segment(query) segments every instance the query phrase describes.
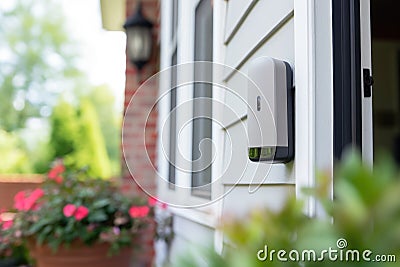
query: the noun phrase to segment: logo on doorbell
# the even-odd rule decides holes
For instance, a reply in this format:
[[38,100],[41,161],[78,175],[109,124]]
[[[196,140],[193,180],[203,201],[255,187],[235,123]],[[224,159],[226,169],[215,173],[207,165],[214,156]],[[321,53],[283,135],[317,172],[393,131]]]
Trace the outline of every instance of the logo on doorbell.
[[260,111],[261,109],[261,97],[259,96],[257,96],[257,111]]

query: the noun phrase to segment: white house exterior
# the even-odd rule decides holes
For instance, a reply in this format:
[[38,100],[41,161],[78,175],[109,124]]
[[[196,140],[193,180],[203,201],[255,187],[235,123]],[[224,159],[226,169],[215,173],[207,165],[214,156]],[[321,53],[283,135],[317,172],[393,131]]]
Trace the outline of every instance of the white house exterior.
[[[224,245],[224,237],[216,228],[221,219],[228,216],[240,216],[257,207],[279,209],[290,194],[302,197],[301,188],[315,184],[316,169],[332,176],[336,158],[340,157],[343,148],[349,143],[359,147],[366,162],[373,162],[372,97],[366,95],[363,69],[371,70],[370,0],[347,1],[313,0],[191,0],[187,1],[171,0],[161,0],[161,70],[176,64],[185,66],[170,75],[176,78],[177,89],[174,98],[164,97],[159,104],[159,139],[158,167],[161,180],[170,179],[171,172],[170,159],[171,147],[191,159],[194,141],[193,122],[187,117],[193,116],[194,104],[189,104],[193,99],[195,85],[180,84],[185,71],[194,72],[189,63],[196,60],[196,53],[203,46],[198,42],[207,42],[212,36],[212,61],[229,67],[225,69],[216,65],[213,70],[212,118],[219,122],[212,124],[212,136],[214,156],[211,169],[212,186],[208,188],[210,195],[195,194],[195,190],[179,190],[179,186],[190,188],[193,179],[190,172],[179,170],[181,157],[176,157],[173,186],[160,181],[158,191],[161,200],[172,203],[171,210],[174,215],[174,228],[175,236],[171,246],[170,259],[173,265],[178,255],[183,253],[193,244],[213,244],[216,251],[222,252]],[[279,163],[270,164],[250,162],[247,156],[246,108],[247,84],[241,75],[246,74],[251,60],[264,56],[272,57],[289,62],[294,71],[295,141],[295,159],[287,164]],[[198,7],[208,2],[212,15],[212,35],[205,39],[206,33],[195,33],[203,30],[196,23],[202,24],[195,12],[207,12]],[[319,215],[318,203],[309,198],[304,212],[310,216]],[[179,131],[164,126],[173,108],[184,104],[177,112],[174,124]],[[160,81],[160,97],[171,90],[171,80]],[[350,112],[340,106],[340,100],[346,96],[345,88],[349,90]],[[339,26],[349,27],[349,34],[337,30]],[[252,184],[262,184],[259,188],[248,186]],[[219,90],[224,85],[231,90]],[[170,134],[177,135],[174,142]],[[183,91],[178,86],[185,86]],[[337,133],[339,127],[342,135]],[[343,16],[338,15],[341,9]]]
[[[256,207],[280,208],[288,196],[302,197],[302,188],[315,185],[317,170],[334,177],[334,166],[347,146],[358,147],[365,162],[372,164],[374,152],[383,149],[391,150],[397,139],[400,123],[400,31],[396,13],[400,1],[383,0],[160,0],[160,69],[162,73],[159,83],[158,124],[157,178],[159,199],[169,204],[174,217],[174,239],[168,251],[172,267],[180,255],[197,244],[214,246],[216,251],[223,252],[224,237],[217,227],[223,218],[244,215]],[[294,77],[294,160],[288,163],[251,162],[248,158],[247,113],[247,75],[250,61],[263,56],[284,60],[292,66]],[[308,198],[304,212],[310,216],[323,216],[315,199]],[[198,163],[188,163],[199,158],[212,162],[209,168],[204,168],[199,177],[193,174]],[[195,72],[213,77],[211,85],[198,85],[193,82]],[[195,122],[196,113],[209,116],[212,122]],[[374,104],[371,91],[371,72],[375,73]],[[213,65],[191,64],[200,61],[213,61]],[[212,99],[203,103],[194,101],[196,97]],[[203,146],[202,155],[195,149]],[[212,184],[198,189],[197,185]]]

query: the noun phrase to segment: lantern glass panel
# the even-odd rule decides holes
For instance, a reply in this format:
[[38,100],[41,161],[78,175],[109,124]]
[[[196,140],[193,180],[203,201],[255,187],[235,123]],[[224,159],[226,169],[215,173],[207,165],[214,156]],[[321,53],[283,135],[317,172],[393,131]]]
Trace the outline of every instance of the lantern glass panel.
[[143,61],[149,61],[151,54],[152,43],[151,29],[144,27],[132,27],[127,30],[127,35],[128,55],[132,62]]

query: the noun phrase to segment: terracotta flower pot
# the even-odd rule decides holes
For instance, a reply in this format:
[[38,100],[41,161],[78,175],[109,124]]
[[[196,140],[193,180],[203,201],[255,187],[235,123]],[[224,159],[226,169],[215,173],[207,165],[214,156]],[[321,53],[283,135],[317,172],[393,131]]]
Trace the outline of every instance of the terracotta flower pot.
[[28,248],[32,256],[36,261],[35,267],[112,267],[116,266],[121,267],[140,266],[140,267],[144,266],[148,267],[153,266],[154,250],[154,245],[153,243],[156,225],[155,220],[150,220],[145,228],[140,230],[134,238],[133,238],[131,247],[124,248],[117,254],[112,256],[108,256],[108,252],[110,247],[108,243],[97,243],[91,246],[87,246],[79,241],[73,242],[70,247],[61,246],[55,253],[46,245],[37,245],[35,241],[31,240],[28,243]]
[[75,242],[68,248],[61,246],[55,253],[47,246],[39,246],[32,242],[29,245],[29,249],[32,257],[36,260],[36,267],[72,267],[70,266],[79,267],[108,267],[112,266],[129,267],[130,265],[132,253],[132,248],[124,248],[118,254],[108,257],[109,245],[105,243],[97,243],[91,246],[86,246],[80,242]]
[[132,267],[149,267],[154,266],[154,258],[155,254],[154,245],[154,240],[156,229],[156,224],[154,220],[149,220],[146,228],[140,230],[137,235],[133,240],[132,244],[134,248],[133,252],[133,256]]

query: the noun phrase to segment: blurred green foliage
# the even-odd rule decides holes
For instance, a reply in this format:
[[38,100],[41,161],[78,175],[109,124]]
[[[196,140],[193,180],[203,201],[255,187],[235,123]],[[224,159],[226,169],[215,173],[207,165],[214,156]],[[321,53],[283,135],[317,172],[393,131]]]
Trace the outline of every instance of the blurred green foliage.
[[23,145],[20,140],[18,136],[14,133],[9,133],[5,131],[0,129],[0,173],[7,174],[18,172],[19,173],[28,173],[32,171],[32,167],[29,160],[28,161],[28,156],[24,149]]
[[121,143],[121,125],[122,113],[117,113],[115,107],[115,97],[111,89],[106,85],[94,86],[90,91],[85,97],[87,99],[92,103],[94,108],[95,108],[99,123],[100,129],[104,139],[107,152],[110,162],[111,172],[112,176],[117,176],[120,174],[120,170],[121,164],[120,165],[121,153],[120,145]]
[[[0,164],[8,166],[0,169],[0,173],[17,173],[26,172],[45,173],[55,157],[66,157],[67,161],[79,167],[90,166],[90,175],[102,177],[116,176],[120,174],[120,121],[121,115],[115,107],[115,100],[111,89],[107,85],[95,86],[90,85],[84,72],[77,67],[80,46],[76,40],[72,40],[66,28],[67,23],[63,13],[60,1],[46,0],[14,0],[0,2],[0,19],[2,23],[0,30],[0,129],[5,130],[4,136],[13,140],[0,147],[0,155],[6,159]],[[42,126],[47,123],[51,126],[30,133],[29,121],[40,118]]]
[[23,128],[28,118],[46,115],[56,103],[59,93],[66,90],[72,91],[78,84],[79,79],[83,77],[83,73],[75,67],[78,54],[76,45],[67,34],[65,19],[59,2],[51,0],[14,0],[0,5],[0,49],[1,58],[0,71],[0,97],[1,101],[0,110],[0,127],[8,132]]
[[75,151],[77,147],[78,131],[79,131],[78,118],[76,109],[73,105],[69,103],[64,101],[60,101],[58,105],[53,109],[53,112],[50,118],[51,131],[50,138],[50,146],[52,150],[51,153],[53,158],[62,158]]
[[55,108],[51,118],[51,129],[50,146],[53,151],[53,158],[64,158],[66,165],[71,168],[75,168],[79,169],[83,167],[88,167],[88,174],[95,177],[109,178],[111,174],[110,163],[106,149],[105,142],[99,125],[99,121],[93,105],[90,101],[84,99],[79,102],[79,106],[76,108],[72,105],[63,101]]
[[46,173],[49,169],[50,163],[54,160],[52,152],[53,151],[52,146],[51,148],[47,139],[44,140],[40,140],[36,143],[36,147],[32,150],[28,150],[28,153],[29,161],[32,162],[33,168],[31,172],[31,173],[40,174]]
[[79,134],[76,140],[77,144],[76,151],[72,155],[75,159],[75,165],[80,168],[87,166],[89,167],[88,172],[90,176],[105,178],[109,178],[111,174],[110,166],[110,162],[108,157],[104,140],[100,127],[97,115],[91,102],[87,100],[82,100],[78,109],[79,121]]
[[[247,218],[230,221],[224,224],[223,229],[226,239],[224,252],[221,256],[208,249],[203,258],[208,259],[207,266],[217,267],[293,266],[399,266],[400,256],[400,180],[396,169],[390,159],[386,159],[376,164],[373,169],[369,166],[363,165],[359,157],[355,155],[349,155],[344,161],[336,172],[333,180],[335,196],[333,201],[329,196],[329,187],[331,180],[323,176],[320,177],[316,187],[304,191],[315,197],[323,208],[327,216],[310,218],[304,215],[302,202],[293,198],[289,199],[280,211],[262,210],[253,211]],[[328,249],[337,250],[338,259],[330,258],[328,253],[322,254],[321,260],[301,261],[291,261],[288,255],[292,249],[301,252],[308,250],[315,250],[317,260],[323,251]],[[375,262],[375,255],[395,256],[397,262]],[[204,266],[184,256],[181,266]],[[359,250],[360,261],[352,260],[351,252],[346,262],[346,253],[350,250]],[[277,260],[277,254],[280,249],[287,251],[285,258],[289,260],[285,262]],[[362,259],[362,253],[366,250],[372,251],[369,262]],[[264,261],[258,259],[257,254],[261,249],[260,255],[263,259],[266,244],[268,248],[268,258]],[[344,239],[348,245],[341,249],[337,243],[339,239]],[[276,251],[271,262],[269,255],[272,250]],[[340,261],[340,250],[345,256]]]

